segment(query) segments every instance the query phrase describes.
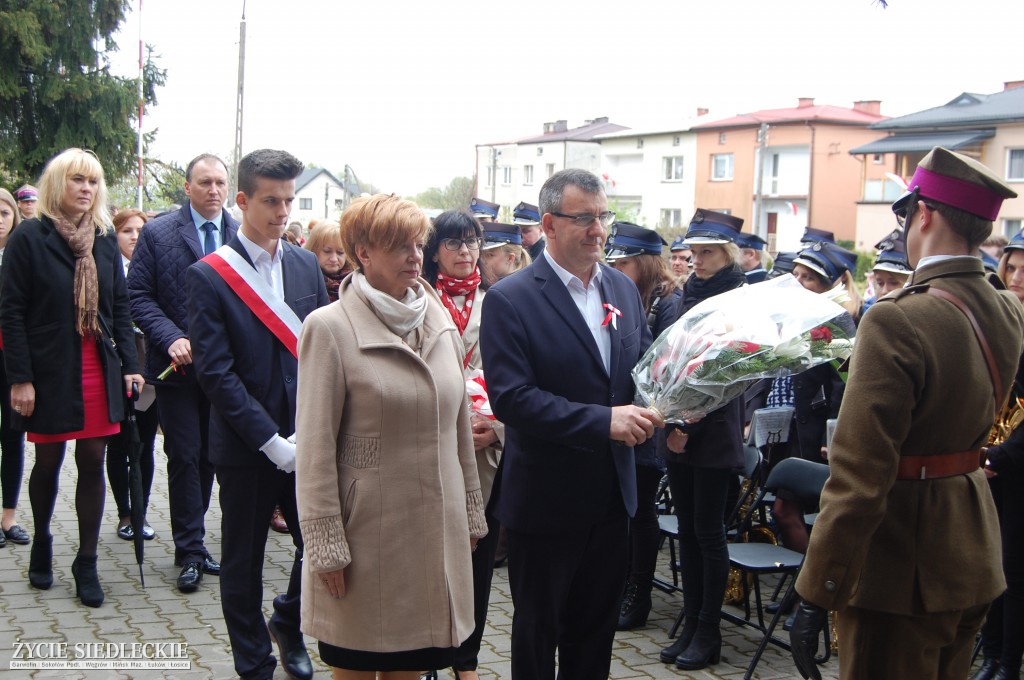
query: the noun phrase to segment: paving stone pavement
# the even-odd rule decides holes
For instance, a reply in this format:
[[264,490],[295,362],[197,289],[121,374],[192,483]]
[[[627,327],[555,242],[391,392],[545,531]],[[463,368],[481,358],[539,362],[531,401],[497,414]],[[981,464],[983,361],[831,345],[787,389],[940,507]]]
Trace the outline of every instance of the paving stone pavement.
[[[77,543],[77,522],[74,510],[75,464],[70,450],[62,469],[60,493],[52,526],[55,562],[53,587],[48,592],[30,589],[27,579],[30,546],[9,545],[0,552],[0,678],[130,678],[235,678],[226,629],[222,616],[217,578],[207,576],[197,592],[184,596],[173,587],[179,570],[173,564],[173,544],[170,537],[165,459],[158,436],[156,474],[148,518],[158,537],[146,543],[145,573],[146,587],[142,589],[131,543],[116,538],[116,507],[108,491],[99,555],[101,579],[107,597],[99,609],[83,607],[75,597],[70,568]],[[681,596],[654,591],[654,609],[645,628],[616,635],[610,677],[618,679],[647,678],[679,679],[742,678],[759,639],[755,630],[723,622],[722,662],[713,668],[689,673],[658,662],[658,651],[670,643],[667,633],[681,605]],[[72,648],[79,643],[187,643],[191,670],[74,671],[9,670],[16,643],[65,642]],[[511,678],[510,638],[513,609],[505,568],[495,572],[488,622],[479,664],[481,678]],[[292,560],[289,537],[269,531],[264,574],[264,606],[269,618],[273,595],[285,589]],[[799,678],[788,654],[770,645],[752,677],[764,680]],[[26,446],[26,468],[18,514],[19,522],[32,534],[27,483],[33,460],[32,444]],[[220,516],[216,489],[207,520],[207,544],[213,555],[219,556]],[[318,678],[330,678],[330,671],[317,657],[315,641],[307,640]],[[825,680],[839,677],[835,657],[820,669]],[[669,580],[667,547],[660,561],[661,577]],[[274,678],[288,678],[279,666]],[[453,678],[450,671],[441,671],[440,678]]]

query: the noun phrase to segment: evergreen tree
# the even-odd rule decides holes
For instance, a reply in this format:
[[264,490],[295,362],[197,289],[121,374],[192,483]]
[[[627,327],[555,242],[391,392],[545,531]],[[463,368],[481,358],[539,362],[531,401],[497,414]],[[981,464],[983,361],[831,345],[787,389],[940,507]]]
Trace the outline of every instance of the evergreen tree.
[[[10,186],[35,181],[50,158],[70,146],[93,150],[102,163],[109,183],[115,182],[135,170],[137,143],[137,80],[111,75],[106,54],[117,49],[113,36],[124,19],[129,0],[0,0],[0,121],[0,181]],[[149,60],[144,71],[144,99],[155,104],[154,89],[165,81],[165,73]]]

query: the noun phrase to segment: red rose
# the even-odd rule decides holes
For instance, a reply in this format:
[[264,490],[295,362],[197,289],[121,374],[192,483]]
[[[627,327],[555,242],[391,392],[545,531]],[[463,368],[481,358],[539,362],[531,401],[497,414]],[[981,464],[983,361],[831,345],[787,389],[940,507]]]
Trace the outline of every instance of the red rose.
[[755,353],[761,350],[761,345],[752,342],[742,341],[735,341],[730,343],[729,348],[735,351],[746,353]]
[[831,343],[832,337],[830,330],[826,327],[820,327],[810,330],[810,337],[812,341],[821,341],[825,343]]

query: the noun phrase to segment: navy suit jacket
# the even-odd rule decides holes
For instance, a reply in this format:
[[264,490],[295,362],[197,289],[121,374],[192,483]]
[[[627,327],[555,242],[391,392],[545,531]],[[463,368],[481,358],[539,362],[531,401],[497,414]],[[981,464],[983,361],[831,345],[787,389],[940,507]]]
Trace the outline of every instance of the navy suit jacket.
[[[174,341],[184,337],[190,337],[186,305],[186,271],[193,264],[203,258],[204,254],[191,213],[190,204],[186,203],[179,211],[163,215],[149,222],[141,232],[128,270],[127,281],[132,319],[145,335],[147,340],[146,363],[143,370],[147,381],[156,382],[155,378],[171,363],[167,350]],[[236,235],[238,224],[227,212],[223,210],[221,235],[223,244],[230,242]],[[187,366],[184,373],[175,373],[162,382],[171,383],[194,380],[194,372]]]
[[610,441],[611,406],[631,404],[635,391],[630,372],[652,340],[637,288],[625,275],[602,264],[601,299],[623,311],[611,333],[610,374],[605,371],[596,343],[569,292],[543,256],[528,267],[491,286],[483,304],[480,342],[489,398],[496,417],[507,426],[504,450],[490,505],[498,520],[513,530],[534,533],[551,533],[577,530],[623,510],[632,517],[637,505],[633,448]]
[[[196,377],[211,404],[209,439],[210,463],[223,466],[246,466],[271,464],[259,449],[277,433],[286,437],[294,433],[295,424],[297,360],[236,295],[222,278],[208,263],[200,261],[188,269],[186,276],[188,295],[188,319]],[[329,301],[316,255],[281,240],[279,247],[284,248],[282,264],[285,301],[300,319]],[[252,261],[236,237],[229,244],[251,265]]]

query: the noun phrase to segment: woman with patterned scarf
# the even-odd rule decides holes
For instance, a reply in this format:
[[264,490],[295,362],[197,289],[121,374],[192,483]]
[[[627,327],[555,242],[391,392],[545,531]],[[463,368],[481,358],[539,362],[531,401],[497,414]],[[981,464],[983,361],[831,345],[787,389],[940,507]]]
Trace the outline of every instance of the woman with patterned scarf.
[[39,185],[39,217],[25,221],[12,234],[5,248],[0,286],[4,292],[0,307],[0,322],[4,337],[4,355],[16,428],[27,431],[29,441],[35,443],[35,461],[28,486],[35,531],[29,563],[29,581],[34,588],[49,589],[53,582],[51,520],[57,498],[59,477],[67,442],[74,439],[78,479],[75,504],[79,527],[79,549],[71,568],[76,594],[86,606],[99,607],[105,597],[97,575],[97,548],[105,498],[104,455],[108,437],[119,432],[124,415],[125,394],[144,384],[138,365],[121,255],[106,206],[106,192],[102,167],[93,153],[70,148],[48,162]]
[[[478,344],[480,327],[481,310],[486,288],[478,265],[483,239],[483,230],[476,218],[465,211],[442,212],[434,221],[434,230],[424,252],[424,278],[434,285],[461,336],[465,354],[463,365],[468,376],[479,375],[483,368]],[[497,521],[488,514],[488,534],[479,543],[473,555],[475,630],[456,652],[454,668],[460,680],[477,678],[477,659],[485,624],[498,534]],[[485,507],[488,501],[500,455],[503,426],[492,418],[473,412],[473,432],[477,463]]]

